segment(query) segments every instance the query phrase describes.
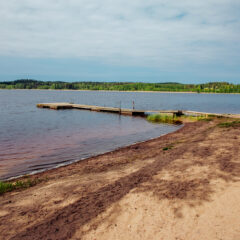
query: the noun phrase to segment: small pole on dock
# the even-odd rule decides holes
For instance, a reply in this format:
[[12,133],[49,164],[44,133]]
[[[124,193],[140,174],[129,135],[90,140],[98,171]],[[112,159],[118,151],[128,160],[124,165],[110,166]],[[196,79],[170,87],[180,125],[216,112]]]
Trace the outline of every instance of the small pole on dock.
[[121,114],[121,100],[119,103],[119,114]]
[[134,111],[135,107],[135,103],[136,102],[132,101],[132,108]]

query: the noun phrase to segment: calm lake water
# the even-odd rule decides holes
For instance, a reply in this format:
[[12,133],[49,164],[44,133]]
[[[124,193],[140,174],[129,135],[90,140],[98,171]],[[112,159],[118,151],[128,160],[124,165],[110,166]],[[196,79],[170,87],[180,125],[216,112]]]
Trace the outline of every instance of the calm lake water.
[[0,179],[6,179],[10,177],[43,170],[66,164],[140,141],[142,141],[162,135],[178,129],[180,127],[167,125],[149,123],[144,118],[124,116],[120,116],[116,114],[103,113],[77,110],[70,110],[58,111],[36,108],[36,104],[42,102],[71,102],[83,104],[119,107],[131,108],[134,99],[136,109],[156,110],[161,109],[176,109],[191,110],[222,113],[240,113],[240,95],[214,94],[195,94],[173,93],[108,92],[86,91],[55,91],[33,90],[0,90]]

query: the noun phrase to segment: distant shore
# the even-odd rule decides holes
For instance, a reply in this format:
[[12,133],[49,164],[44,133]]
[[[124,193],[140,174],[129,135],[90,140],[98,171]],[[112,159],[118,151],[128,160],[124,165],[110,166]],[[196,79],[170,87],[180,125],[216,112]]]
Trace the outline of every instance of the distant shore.
[[240,123],[232,119],[216,118],[211,122],[201,121],[190,123],[185,123],[184,127],[174,132],[158,138],[139,143],[69,165],[30,176],[31,180],[40,179],[39,183],[32,187],[22,190],[10,192],[0,196],[1,209],[0,213],[1,223],[0,227],[1,235],[4,239],[89,239],[118,239],[122,240],[135,238],[140,239],[194,239],[200,236],[207,240],[228,239],[238,239],[240,226],[240,165]]
[[71,91],[75,92],[78,91],[97,92],[120,92],[125,93],[123,92],[142,93],[179,93],[200,94],[240,94],[240,93],[225,93],[207,92],[197,92],[185,91],[187,92],[179,91],[131,91],[125,90],[127,91],[108,90],[82,90],[64,89],[8,89],[0,88],[0,90],[30,90],[51,91]]

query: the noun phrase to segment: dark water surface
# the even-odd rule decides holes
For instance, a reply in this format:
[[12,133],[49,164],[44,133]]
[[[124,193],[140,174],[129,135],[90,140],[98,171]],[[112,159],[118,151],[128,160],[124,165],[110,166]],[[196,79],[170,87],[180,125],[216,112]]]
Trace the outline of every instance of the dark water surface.
[[156,110],[161,109],[179,109],[223,113],[240,113],[240,95],[212,94],[157,93],[149,93],[78,91],[55,91],[33,90],[0,90],[0,179],[5,179],[11,177],[54,167],[70,163],[97,154],[108,151],[140,141],[142,141],[168,133],[179,128],[175,126],[148,123],[144,118],[124,116],[120,116],[116,114],[103,113],[77,110],[70,110],[58,111],[36,108],[36,104],[42,102],[71,102],[83,104],[119,107],[121,101],[121,107],[131,108],[134,99],[136,109]]

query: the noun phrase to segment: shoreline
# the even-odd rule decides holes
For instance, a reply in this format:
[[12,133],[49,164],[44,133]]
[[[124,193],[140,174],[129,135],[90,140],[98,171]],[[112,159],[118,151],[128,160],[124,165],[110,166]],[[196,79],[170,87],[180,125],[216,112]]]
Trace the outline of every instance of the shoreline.
[[126,148],[130,148],[135,146],[136,145],[149,142],[149,141],[153,141],[169,134],[177,132],[179,130],[184,127],[184,124],[182,124],[182,126],[178,129],[172,132],[168,133],[166,133],[157,137],[155,137],[142,141],[138,141],[132,144],[123,146],[121,147],[117,147],[117,148],[110,151],[103,152],[98,154],[93,154],[92,156],[84,158],[79,159],[72,162],[66,163],[62,163],[53,167],[48,169],[44,169],[36,171],[31,172],[26,174],[19,175],[0,180],[0,181],[9,182],[13,182],[24,179],[30,177],[37,177],[37,176],[42,174],[43,173],[47,173],[48,171],[57,170],[57,169],[66,167],[70,165],[76,164],[80,162],[89,160],[89,159],[101,157],[105,155],[112,154],[115,152],[123,150]]
[[32,90],[49,91],[78,91],[95,92],[120,92],[125,93],[123,92],[138,93],[157,93],[181,93],[198,94],[231,94],[229,95],[236,94],[240,94],[240,93],[224,93],[206,92],[199,92],[201,93],[196,92],[186,91],[187,92],[175,91],[126,91],[108,90],[82,90],[64,89],[8,89],[0,88],[0,90]]
[[240,225],[240,170],[240,124],[221,128],[218,124],[235,120],[233,119],[216,118],[211,122],[201,121],[190,123],[185,123],[183,127],[169,134],[121,148],[62,167],[34,175],[33,179],[43,179],[34,186],[29,188],[6,193],[0,197],[1,208],[0,213],[1,224],[0,229],[3,239],[81,239],[88,240],[96,239],[100,240],[113,239],[125,240],[130,239],[182,239],[187,240],[196,239],[200,236],[207,240],[232,239],[238,239],[240,235],[239,231]]

